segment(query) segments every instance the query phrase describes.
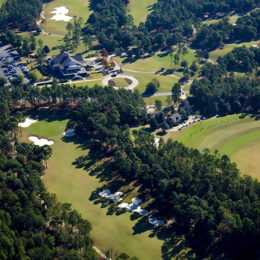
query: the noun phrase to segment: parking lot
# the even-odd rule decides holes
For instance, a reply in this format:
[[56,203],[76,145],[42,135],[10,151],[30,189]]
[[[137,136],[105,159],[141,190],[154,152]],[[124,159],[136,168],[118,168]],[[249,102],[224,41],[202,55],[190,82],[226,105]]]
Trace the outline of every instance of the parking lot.
[[0,77],[5,77],[8,82],[10,85],[10,81],[15,77],[21,74],[22,75],[24,76],[24,82],[27,83],[30,81],[26,78],[28,73],[28,70],[25,65],[21,64],[20,56],[18,54],[10,45],[4,45],[0,46]]

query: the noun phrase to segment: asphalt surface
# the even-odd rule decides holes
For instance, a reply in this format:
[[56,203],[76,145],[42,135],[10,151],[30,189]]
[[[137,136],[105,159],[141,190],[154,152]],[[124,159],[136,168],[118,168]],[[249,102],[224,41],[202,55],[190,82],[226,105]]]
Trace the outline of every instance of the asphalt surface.
[[[26,76],[25,72],[24,74],[20,66],[18,66],[20,59],[15,60],[16,56],[17,58],[19,57],[18,55],[13,48],[9,45],[0,45],[0,77],[5,77],[8,82],[9,85],[10,83],[10,79],[13,77],[20,75],[20,74],[24,76],[24,82],[27,83],[30,81],[26,78]],[[11,54],[11,52],[15,52],[17,54]]]

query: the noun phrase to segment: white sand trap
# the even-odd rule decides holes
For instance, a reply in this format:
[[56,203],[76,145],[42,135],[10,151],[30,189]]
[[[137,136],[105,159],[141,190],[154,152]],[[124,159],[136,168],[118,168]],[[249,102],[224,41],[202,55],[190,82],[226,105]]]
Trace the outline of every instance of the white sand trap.
[[41,147],[45,145],[49,145],[48,146],[55,144],[54,143],[53,141],[50,141],[46,139],[39,139],[39,138],[34,136],[30,136],[29,139],[31,141],[36,145],[40,146]]
[[157,226],[161,226],[164,225],[164,221],[160,220],[158,220],[158,219],[154,217],[155,218],[149,218],[149,223],[153,225],[159,227]]
[[50,13],[54,14],[52,18],[51,18],[52,20],[61,21],[65,21],[67,22],[71,20],[72,18],[71,16],[67,16],[67,15],[69,11],[69,9],[63,6],[61,7],[54,8],[56,9]]
[[127,203],[122,203],[117,206],[120,208],[124,208],[128,210],[130,212],[136,212],[140,214],[140,215],[144,215],[148,214],[148,211],[144,209],[143,209],[139,206],[142,202],[142,200],[138,198],[133,198],[131,204]]
[[158,149],[159,148],[159,144],[160,138],[155,138],[155,145]]
[[31,118],[26,118],[24,122],[18,123],[18,126],[25,128],[30,126],[32,124],[38,121]]
[[121,196],[124,194],[121,192],[115,192],[114,194],[110,192],[110,190],[109,189],[105,189],[105,190],[99,193],[100,196],[105,198],[113,200],[114,202],[118,202],[122,200]]
[[65,133],[62,134],[67,137],[71,137],[75,136],[75,129],[69,128],[71,129],[67,129]]

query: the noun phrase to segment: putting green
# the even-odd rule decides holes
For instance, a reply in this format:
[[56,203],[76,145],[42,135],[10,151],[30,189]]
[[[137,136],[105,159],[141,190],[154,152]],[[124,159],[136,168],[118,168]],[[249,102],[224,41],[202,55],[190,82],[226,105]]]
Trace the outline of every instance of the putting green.
[[147,15],[151,12],[152,5],[158,1],[156,0],[131,0],[129,6],[130,14],[133,16],[135,24],[138,25],[139,25],[140,22],[145,22],[146,20]]
[[[248,116],[242,119],[239,118],[240,115],[231,115],[226,117],[209,119],[188,127],[180,132],[168,132],[166,139],[171,138],[183,142],[185,145],[203,150],[208,147],[211,151],[218,150],[220,154],[226,154],[230,156],[233,161],[237,163],[239,169],[244,173],[260,179],[259,167],[260,163],[256,158],[259,157],[260,151],[260,121],[256,121]],[[250,153],[250,147],[252,147],[252,151]]]
[[23,140],[27,142],[30,135],[35,135],[41,137],[45,137],[54,141],[53,149],[53,153],[48,162],[48,168],[43,180],[49,192],[56,194],[59,201],[71,203],[73,208],[77,210],[92,223],[93,228],[91,235],[95,242],[95,245],[104,252],[109,249],[113,249],[113,251],[125,252],[130,255],[134,255],[142,259],[156,260],[161,259],[161,251],[162,241],[155,238],[148,237],[149,231],[137,235],[133,235],[133,230],[136,220],[130,221],[130,213],[125,213],[119,216],[113,215],[107,215],[107,208],[101,208],[100,204],[96,205],[89,199],[92,192],[98,187],[102,187],[104,183],[94,176],[91,177],[87,172],[81,169],[76,169],[72,163],[80,156],[88,154],[88,150],[82,150],[79,145],[72,142],[65,142],[62,140],[63,134],[67,121],[63,120],[61,121],[39,121],[27,128],[23,128]]
[[55,34],[59,34],[63,35],[66,33],[66,29],[67,22],[63,21],[57,21],[50,19],[52,18],[54,14],[50,13],[57,7],[65,7],[69,9],[69,13],[67,15],[72,17],[74,16],[81,17],[83,18],[83,22],[84,24],[87,20],[91,12],[89,8],[89,1],[87,0],[73,0],[75,1],[67,0],[55,0],[51,2],[50,2],[45,5],[44,12],[46,22],[41,25],[41,27],[45,30],[43,31],[49,32]]

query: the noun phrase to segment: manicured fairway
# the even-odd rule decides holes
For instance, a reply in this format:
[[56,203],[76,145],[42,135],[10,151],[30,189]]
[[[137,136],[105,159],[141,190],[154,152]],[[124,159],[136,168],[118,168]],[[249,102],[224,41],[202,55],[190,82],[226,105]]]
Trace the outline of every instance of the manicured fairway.
[[137,25],[141,22],[145,22],[147,16],[150,12],[153,4],[157,2],[157,0],[130,0],[129,8],[130,12],[131,15],[133,16],[135,24]]
[[66,202],[71,203],[73,208],[77,210],[92,223],[93,229],[91,234],[96,246],[104,252],[109,249],[117,250],[121,252],[123,251],[131,255],[135,255],[143,260],[156,260],[161,259],[161,251],[162,241],[155,238],[148,238],[149,232],[133,235],[133,227],[137,221],[130,221],[130,213],[125,213],[119,216],[113,215],[107,215],[107,208],[101,208],[100,204],[96,205],[89,199],[91,194],[97,187],[101,187],[104,183],[99,181],[95,176],[91,177],[87,172],[81,169],[77,169],[72,164],[79,156],[88,154],[88,150],[83,151],[78,145],[71,142],[66,143],[62,140],[63,134],[67,121],[53,121],[49,122],[45,121],[38,122],[23,130],[23,140],[28,140],[29,135],[35,135],[48,138],[56,143],[52,146],[53,150],[52,156],[48,162],[48,168],[43,180],[49,192],[56,194],[58,199],[62,202]]
[[100,80],[95,80],[91,81],[81,82],[71,83],[67,83],[72,86],[74,86],[75,84],[76,87],[87,86],[90,88],[94,87],[95,85],[102,86],[103,86],[103,85]]
[[84,24],[87,20],[91,12],[89,9],[89,1],[87,0],[73,0],[75,1],[67,0],[54,0],[54,1],[47,3],[44,9],[45,17],[47,22],[41,25],[44,30],[51,33],[64,35],[66,32],[65,27],[66,29],[67,22],[63,21],[59,21],[51,20],[52,16],[54,16],[50,13],[57,7],[61,7],[63,6],[69,9],[69,13],[67,15],[72,17],[74,16],[81,17],[83,18],[83,22]]
[[[239,169],[244,173],[260,179],[259,164],[259,160],[251,159],[254,157],[260,156],[260,121],[256,121],[248,116],[241,120],[238,115],[232,115],[221,118],[216,118],[207,120],[188,127],[180,132],[168,132],[166,138],[171,138],[184,143],[185,145],[203,150],[204,148],[208,148],[212,151],[217,149],[220,153],[229,155],[237,164]],[[250,153],[250,147],[252,147],[252,151]],[[239,158],[243,155],[243,159]],[[250,168],[247,168],[249,164]]]

